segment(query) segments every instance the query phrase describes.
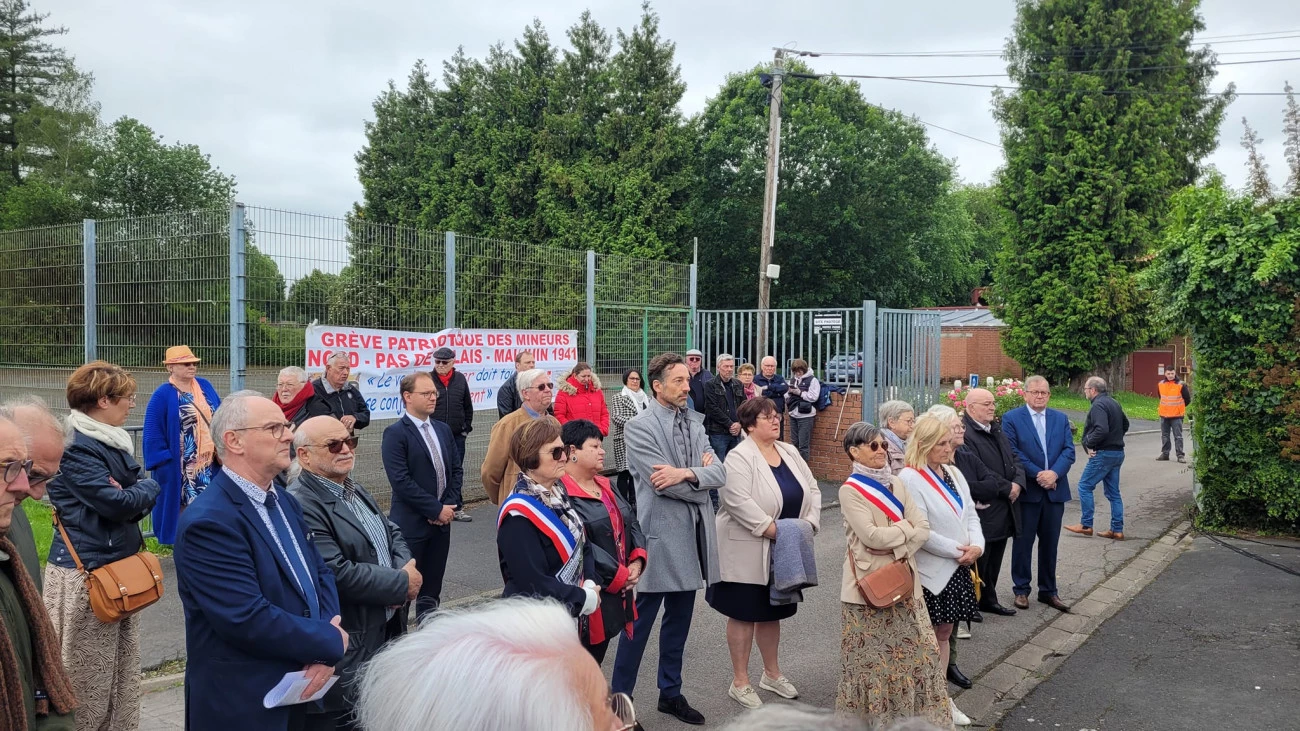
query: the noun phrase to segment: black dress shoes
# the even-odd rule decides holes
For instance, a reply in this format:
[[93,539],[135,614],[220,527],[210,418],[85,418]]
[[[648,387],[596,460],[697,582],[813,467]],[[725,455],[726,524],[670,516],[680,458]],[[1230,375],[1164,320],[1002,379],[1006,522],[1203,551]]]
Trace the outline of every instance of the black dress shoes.
[[669,699],[660,698],[657,708],[659,712],[665,713],[673,716],[684,723],[695,725],[704,725],[705,717],[688,703],[682,694]]
[[966,676],[960,670],[954,663],[947,666],[947,680],[957,686],[964,689],[971,689],[974,683]]
[[978,607],[980,611],[1000,616],[1014,616],[1018,612],[1014,609],[1005,607],[999,604],[983,604]]
[[971,617],[969,621],[976,623],[983,623],[983,617],[978,608],[975,612],[974,616]]

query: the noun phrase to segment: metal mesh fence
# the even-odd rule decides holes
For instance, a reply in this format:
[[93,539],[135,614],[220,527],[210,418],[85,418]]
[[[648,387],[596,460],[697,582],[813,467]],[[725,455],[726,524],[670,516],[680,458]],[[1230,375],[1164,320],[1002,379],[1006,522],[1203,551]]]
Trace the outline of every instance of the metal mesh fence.
[[83,326],[83,225],[75,225],[0,232],[0,366],[76,366],[82,364],[84,353]]

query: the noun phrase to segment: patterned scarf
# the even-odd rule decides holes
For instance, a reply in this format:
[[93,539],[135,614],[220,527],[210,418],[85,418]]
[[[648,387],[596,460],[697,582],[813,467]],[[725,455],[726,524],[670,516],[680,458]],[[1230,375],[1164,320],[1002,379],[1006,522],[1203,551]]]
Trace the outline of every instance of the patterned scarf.
[[552,511],[568,529],[575,539],[575,549],[567,562],[556,575],[558,579],[572,585],[581,585],[583,578],[582,574],[583,552],[585,545],[585,533],[581,519],[573,508],[562,483],[558,481],[551,487],[544,486],[534,481],[521,471],[512,494],[519,493],[536,498]]
[[891,479],[892,473],[887,461],[885,467],[878,469],[873,469],[854,461],[852,464],[852,473],[863,475],[870,477],[890,488],[892,493]]
[[[51,711],[61,715],[69,714],[76,705],[74,690],[63,666],[60,644],[41,597],[18,555],[17,549],[7,537],[0,536],[0,550],[8,553],[11,559],[6,563],[29,626],[33,653],[33,670],[32,687],[37,690],[44,690],[49,698],[37,701],[36,711],[38,716],[48,715]],[[25,714],[24,698],[17,657],[2,617],[0,617],[0,701],[0,731],[29,731]]]

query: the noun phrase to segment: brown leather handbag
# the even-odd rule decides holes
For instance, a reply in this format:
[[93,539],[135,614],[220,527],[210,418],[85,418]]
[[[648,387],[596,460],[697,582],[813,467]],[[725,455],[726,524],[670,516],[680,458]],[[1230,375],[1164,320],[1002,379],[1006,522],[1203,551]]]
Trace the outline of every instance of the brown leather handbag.
[[113,562],[91,571],[86,570],[72,544],[56,511],[54,521],[77,568],[84,576],[92,610],[100,622],[108,624],[115,623],[157,602],[163,595],[162,568],[156,555],[143,550],[134,555]]
[[[912,569],[905,559],[896,560],[862,577],[858,576],[855,562],[849,548],[848,557],[858,591],[867,604],[878,609],[889,608],[911,596],[913,592],[915,579]],[[871,549],[867,549],[873,553],[878,553]],[[879,555],[893,552],[883,552]]]

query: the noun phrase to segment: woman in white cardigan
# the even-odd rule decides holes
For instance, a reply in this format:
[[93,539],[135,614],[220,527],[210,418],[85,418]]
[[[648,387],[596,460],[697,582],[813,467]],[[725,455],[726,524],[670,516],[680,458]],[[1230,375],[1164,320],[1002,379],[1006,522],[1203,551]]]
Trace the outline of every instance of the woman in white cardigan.
[[930,536],[918,554],[916,561],[926,603],[940,648],[942,667],[946,667],[949,653],[948,641],[956,622],[971,620],[977,609],[973,580],[969,568],[983,552],[984,541],[978,516],[963,475],[952,465],[954,448],[950,426],[946,421],[927,414],[918,420],[907,444],[905,455],[906,466],[899,476],[930,525]]

